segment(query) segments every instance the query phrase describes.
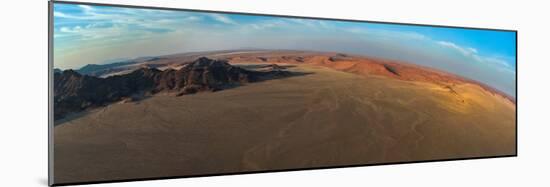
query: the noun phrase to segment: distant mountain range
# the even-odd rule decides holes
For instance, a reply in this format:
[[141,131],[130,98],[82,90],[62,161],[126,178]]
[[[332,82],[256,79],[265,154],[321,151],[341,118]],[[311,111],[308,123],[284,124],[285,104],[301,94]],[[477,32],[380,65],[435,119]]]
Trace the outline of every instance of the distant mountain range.
[[76,71],[72,70],[57,71],[54,75],[54,116],[56,120],[64,117],[68,114],[83,111],[89,108],[103,106],[111,103],[128,99],[133,100],[139,99],[143,97],[161,92],[170,92],[178,96],[186,94],[191,94],[202,91],[217,91],[237,86],[246,83],[288,76],[291,76],[290,72],[275,68],[269,71],[253,71],[230,65],[227,61],[210,59],[205,57],[202,57],[195,60],[178,70],[170,69],[162,71],[156,68],[142,67],[127,74],[111,76],[106,78],[102,78],[85,74],[102,70],[108,70],[108,67],[120,66],[120,63],[114,65],[110,64],[104,65],[89,65]]
[[130,60],[116,62],[104,64],[88,64],[77,70],[75,70],[79,73],[84,75],[88,75],[100,77],[107,74],[121,71],[130,69],[132,68],[127,66],[129,66],[137,64],[148,61],[155,61],[160,59],[162,58],[156,57],[140,57],[142,58],[138,58]]
[[107,64],[101,64],[103,65],[97,64],[88,64],[81,68],[77,70],[78,73],[88,75],[94,75],[94,76],[115,67],[133,64],[137,62],[133,61],[127,61],[125,62],[118,62]]

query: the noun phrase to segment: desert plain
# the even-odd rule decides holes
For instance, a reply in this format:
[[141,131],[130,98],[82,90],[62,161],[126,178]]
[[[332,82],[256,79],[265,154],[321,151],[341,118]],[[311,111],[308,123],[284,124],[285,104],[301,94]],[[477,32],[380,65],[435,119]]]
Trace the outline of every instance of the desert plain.
[[105,106],[92,108],[69,118],[57,121],[54,128],[54,174],[56,183],[64,183],[178,176],[190,176],[216,174],[372,164],[479,157],[514,155],[516,151],[516,105],[513,99],[485,85],[452,74],[410,64],[379,59],[342,54],[286,51],[254,51],[250,52],[224,52],[167,56],[153,62],[143,62],[158,65],[158,69],[177,68],[199,56],[227,60],[231,65],[253,70],[273,64],[300,75],[249,83],[215,92],[207,91],[180,96],[160,93],[135,101],[115,102]]

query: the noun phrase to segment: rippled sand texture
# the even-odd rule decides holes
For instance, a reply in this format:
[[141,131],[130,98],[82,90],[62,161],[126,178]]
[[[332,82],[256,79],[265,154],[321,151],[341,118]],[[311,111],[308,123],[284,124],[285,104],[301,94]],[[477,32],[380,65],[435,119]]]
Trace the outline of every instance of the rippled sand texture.
[[348,165],[505,155],[515,154],[515,104],[504,98],[497,96],[474,84],[460,84],[450,88],[427,82],[402,80],[383,76],[351,73],[328,67],[311,64],[296,64],[288,71],[307,72],[311,74],[250,84],[232,89],[178,97],[167,95],[157,95],[139,102],[119,103],[92,111],[88,114],[55,127],[55,183],[209,174],[237,172]]

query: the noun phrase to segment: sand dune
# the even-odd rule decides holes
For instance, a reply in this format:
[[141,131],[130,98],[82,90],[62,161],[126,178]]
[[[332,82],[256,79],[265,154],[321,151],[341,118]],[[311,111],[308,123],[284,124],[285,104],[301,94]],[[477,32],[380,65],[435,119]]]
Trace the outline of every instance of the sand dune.
[[452,79],[450,75],[433,73],[434,77],[413,75],[410,66],[391,64],[397,74],[389,71],[382,65],[353,62],[345,58],[354,58],[340,55],[341,60],[329,59],[337,54],[310,56],[300,53],[302,59],[290,52],[285,52],[284,56],[278,53],[262,54],[229,54],[216,57],[229,59],[234,64],[254,64],[275,63],[293,72],[309,72],[307,75],[261,82],[222,91],[175,97],[167,95],[156,95],[138,102],[118,103],[91,111],[86,115],[56,126],[54,134],[55,183],[109,180],[151,177],[196,175],[235,172],[378,163],[505,155],[515,154],[515,103],[477,84],[459,79]]
[[339,53],[317,52],[291,51],[270,51],[266,52],[247,53],[236,56],[228,55],[224,56],[222,55],[216,57],[227,59],[234,63],[278,63],[301,64],[309,64],[318,65],[331,68],[337,70],[362,75],[378,75],[402,80],[426,82],[447,86],[453,86],[457,84],[463,84],[467,83],[479,86],[495,95],[508,99],[511,103],[516,103],[514,98],[496,89],[477,81],[469,79],[436,69],[404,62],[400,62],[370,57],[344,54]]

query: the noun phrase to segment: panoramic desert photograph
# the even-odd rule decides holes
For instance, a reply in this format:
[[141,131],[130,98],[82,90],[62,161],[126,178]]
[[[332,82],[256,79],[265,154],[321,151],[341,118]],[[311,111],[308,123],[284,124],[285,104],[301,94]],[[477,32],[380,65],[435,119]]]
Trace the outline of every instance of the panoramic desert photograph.
[[53,80],[53,177],[56,184],[168,177],[178,177],[393,163],[516,155],[516,37],[514,32],[455,28],[248,15],[81,5],[56,3],[54,7]]

